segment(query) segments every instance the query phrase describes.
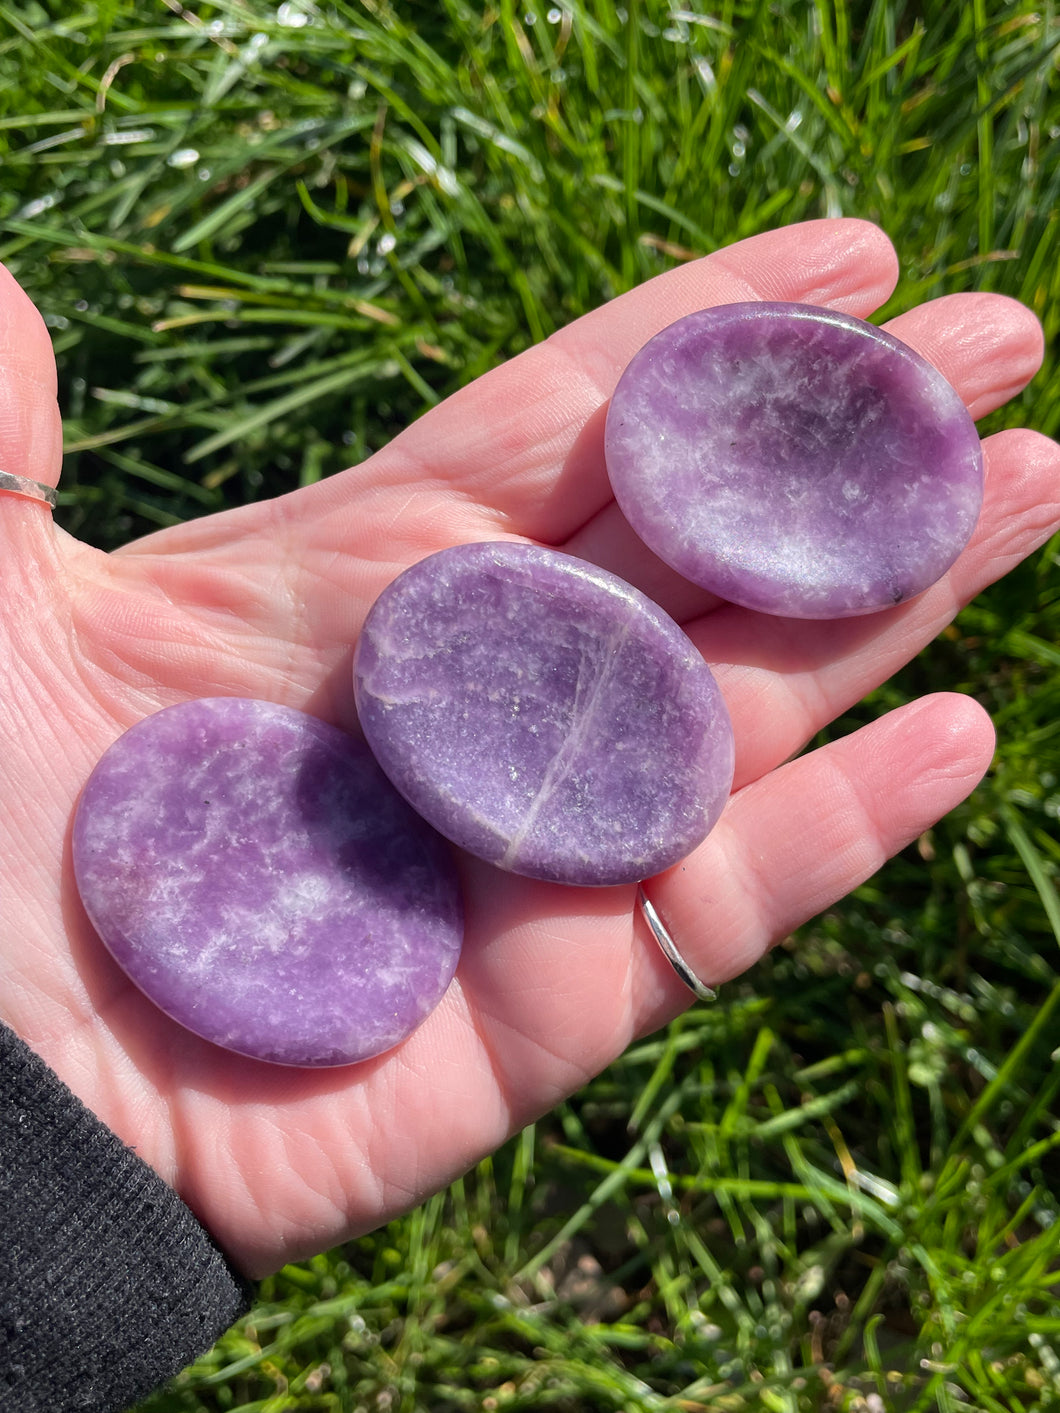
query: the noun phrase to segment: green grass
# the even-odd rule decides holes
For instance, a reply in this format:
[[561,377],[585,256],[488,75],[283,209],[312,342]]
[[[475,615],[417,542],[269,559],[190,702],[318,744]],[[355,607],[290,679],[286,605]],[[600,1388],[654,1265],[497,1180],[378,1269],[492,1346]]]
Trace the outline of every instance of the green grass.
[[[49,318],[59,355],[68,440],[60,513],[68,528],[107,547],[151,528],[305,484],[363,457],[450,391],[590,308],[676,262],[768,227],[830,212],[872,217],[895,239],[905,278],[889,312],[952,290],[993,289],[1021,298],[1043,318],[1051,348],[1043,374],[1017,404],[990,420],[1060,431],[1054,347],[1060,306],[1058,24],[1052,4],[1002,3],[652,3],[435,3],[116,0],[0,0],[0,252]],[[974,603],[937,645],[836,730],[926,690],[956,685],[993,712],[1001,745],[991,776],[964,807],[722,996],[631,1051],[566,1105],[407,1219],[263,1283],[256,1311],[143,1413],[352,1413],[356,1409],[744,1410],[1031,1410],[1060,1404],[1060,899],[1060,546],[1055,544]]]

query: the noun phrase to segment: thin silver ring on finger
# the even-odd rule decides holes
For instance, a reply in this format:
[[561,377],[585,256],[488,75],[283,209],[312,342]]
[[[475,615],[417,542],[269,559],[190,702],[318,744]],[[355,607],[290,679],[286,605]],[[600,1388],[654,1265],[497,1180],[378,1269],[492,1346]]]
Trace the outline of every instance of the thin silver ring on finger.
[[699,979],[685,961],[668,930],[645,891],[643,885],[638,885],[638,901],[648,926],[660,948],[678,976],[699,1001],[710,1002],[717,1000],[717,992]]
[[49,508],[54,509],[58,500],[58,494],[55,488],[32,479],[19,476],[0,470],[0,492],[5,492],[46,504]]

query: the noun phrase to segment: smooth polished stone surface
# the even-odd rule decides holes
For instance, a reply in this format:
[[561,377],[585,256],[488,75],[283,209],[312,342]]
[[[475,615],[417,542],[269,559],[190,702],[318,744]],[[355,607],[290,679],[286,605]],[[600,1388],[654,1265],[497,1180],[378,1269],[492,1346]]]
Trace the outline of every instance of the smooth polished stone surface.
[[139,722],[107,749],[86,784],[74,821],[73,852],[77,884],[88,916],[118,963],[151,1000],[194,1033],[239,1053],[282,1064],[306,1066],[345,1065],[390,1049],[412,1031],[443,997],[458,960],[464,926],[454,861],[448,847],[391,787],[364,745],[336,728],[291,708],[240,698],[213,698],[177,704]]
[[365,736],[390,779],[434,826],[465,849],[503,869],[554,882],[603,885],[636,881],[679,861],[701,841],[715,822],[732,784],[733,746],[730,720],[712,674],[681,629],[647,598],[621,580],[571,556],[522,544],[484,543],[444,550],[411,567],[384,591],[369,614],[355,656],[356,701]]
[[688,579],[737,604],[777,615],[823,619],[871,612],[903,602],[938,581],[956,558],[976,527],[983,491],[982,457],[976,427],[956,392],[935,368],[894,337],[847,314],[796,304],[745,303],[722,306],[691,315],[668,327],[634,356],[618,383],[606,419],[605,455],[616,500],[635,531],[658,555]]

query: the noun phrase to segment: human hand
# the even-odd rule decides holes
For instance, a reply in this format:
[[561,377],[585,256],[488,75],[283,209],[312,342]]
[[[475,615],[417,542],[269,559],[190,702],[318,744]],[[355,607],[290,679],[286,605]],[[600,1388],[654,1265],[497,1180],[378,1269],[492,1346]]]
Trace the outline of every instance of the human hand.
[[[945,579],[915,601],[873,616],[831,622],[775,620],[718,602],[677,578],[636,541],[612,501],[602,459],[603,408],[626,361],[656,331],[695,308],[750,298],[801,300],[867,315],[891,293],[897,265],[884,235],[861,222],[828,220],[763,235],[666,274],[590,315],[451,398],[362,465],[286,497],[164,530],[107,557],[57,530],[44,506],[0,495],[4,596],[0,638],[0,900],[0,1013],[83,1100],[177,1190],[236,1263],[257,1275],[379,1224],[438,1189],[691,1000],[654,944],[629,887],[583,890],[519,878],[463,858],[467,934],[462,964],[440,1008],[398,1049],[350,1069],[286,1070],[227,1054],[170,1023],[119,972],[86,920],[71,877],[69,827],[79,791],[99,756],[126,727],[159,708],[187,698],[231,694],[281,701],[356,731],[349,665],[359,629],[375,596],[405,566],[453,542],[526,537],[592,560],[636,584],[680,621],[714,669],[733,716],[737,751],[736,791],[715,831],[684,863],[649,884],[652,897],[697,975],[711,984],[738,975],[797,924],[844,895],[964,797],[990,762],[993,729],[973,701],[943,694],[898,710],[846,739],[784,765],[814,733],[912,657],[968,599],[1043,542],[1057,523],[1060,451],[1033,432],[1004,432],[986,443],[987,493],[978,532]],[[894,321],[892,330],[937,365],[980,417],[1023,388],[1040,361],[1041,335],[1030,313],[1001,296],[965,295],[938,300]],[[0,467],[54,483],[61,460],[52,350],[42,323],[9,276],[0,281]]]

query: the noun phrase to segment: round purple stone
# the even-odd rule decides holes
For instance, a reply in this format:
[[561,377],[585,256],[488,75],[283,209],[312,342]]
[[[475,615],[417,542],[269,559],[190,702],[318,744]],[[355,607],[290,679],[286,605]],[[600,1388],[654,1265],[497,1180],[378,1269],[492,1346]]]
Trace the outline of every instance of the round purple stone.
[[605,430],[605,457],[616,499],[637,534],[684,577],[735,603],[773,614],[807,618],[846,616],[887,608],[922,592],[945,573],[973,533],[982,500],[983,461],[975,425],[954,389],[930,364],[890,334],[846,314],[797,304],[746,303],[715,307],[683,318],[652,339],[629,363],[611,399]]
[[412,1031],[441,999],[457,965],[462,939],[462,913],[454,863],[447,846],[393,790],[363,744],[324,722],[289,708],[239,697],[190,701],[163,710],[126,731],[104,754],[86,784],[74,821],[73,852],[76,881],[88,916],[118,963],[149,998],[189,1030],[224,1047],[262,1060],[302,1066],[344,1065],[390,1049]]
[[732,784],[733,742],[729,718],[713,676],[682,630],[646,597],[614,576],[563,553],[522,544],[487,542],[441,551],[407,570],[383,592],[368,616],[355,656],[356,699],[363,730],[381,765],[395,785],[436,828],[468,851],[506,870],[559,883],[605,885],[636,881],[678,862],[702,840],[717,819]]

